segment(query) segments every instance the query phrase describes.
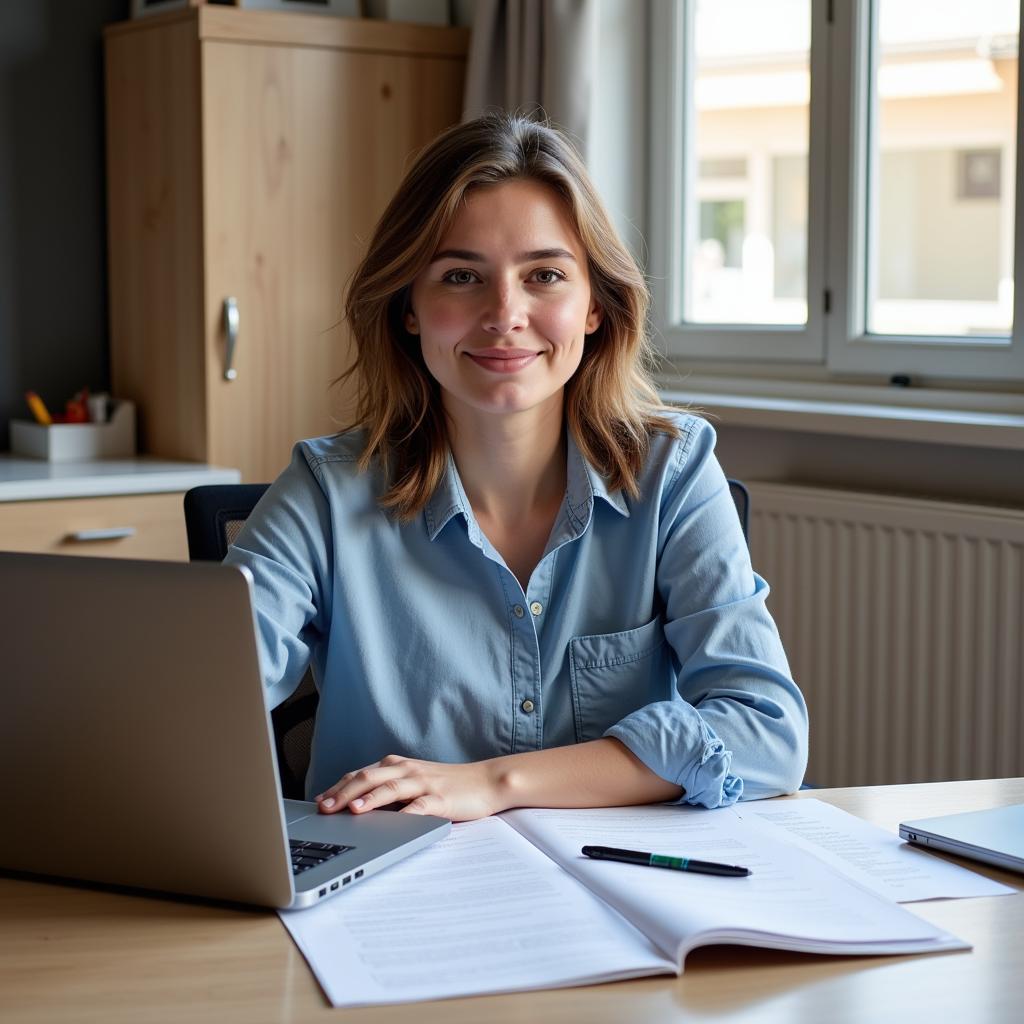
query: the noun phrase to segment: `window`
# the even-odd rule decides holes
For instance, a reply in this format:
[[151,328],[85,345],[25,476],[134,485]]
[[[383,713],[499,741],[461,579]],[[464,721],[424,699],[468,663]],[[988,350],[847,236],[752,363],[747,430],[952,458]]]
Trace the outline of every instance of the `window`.
[[[690,24],[693,40],[690,52],[693,67],[691,151],[683,156],[697,164],[696,187],[684,195],[684,258],[684,318],[693,323],[806,324],[806,242],[808,114],[809,106],[810,7],[807,0],[783,0],[780,9],[749,5],[743,13],[751,17],[745,32],[737,33],[732,22],[737,12],[732,4],[696,3]],[[787,26],[780,34],[777,19]]]
[[1018,79],[1020,0],[703,0],[656,0],[652,22],[651,275],[657,321],[671,354],[693,359],[797,362],[843,373],[999,380],[1024,378],[1024,285],[1024,251],[1018,166],[1022,92]]

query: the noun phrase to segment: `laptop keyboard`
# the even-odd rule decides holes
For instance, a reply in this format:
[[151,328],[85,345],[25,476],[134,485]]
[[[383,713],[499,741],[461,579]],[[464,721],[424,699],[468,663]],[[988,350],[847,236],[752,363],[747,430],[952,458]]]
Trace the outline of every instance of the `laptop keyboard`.
[[293,875],[298,875],[335,857],[354,848],[349,846],[289,839],[290,846]]

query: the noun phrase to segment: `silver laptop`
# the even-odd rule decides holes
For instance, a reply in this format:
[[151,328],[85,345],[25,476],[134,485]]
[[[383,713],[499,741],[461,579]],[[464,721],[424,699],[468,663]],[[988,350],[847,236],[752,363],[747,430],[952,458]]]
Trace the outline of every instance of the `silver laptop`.
[[451,823],[440,818],[387,811],[320,815],[314,803],[282,800],[270,724],[260,676],[250,578],[244,570],[208,563],[149,562],[0,552],[0,868],[280,908],[307,907],[357,884],[447,834]]
[[910,842],[992,864],[1011,871],[1024,872],[1024,804],[1021,804],[902,823],[899,827],[900,836]]

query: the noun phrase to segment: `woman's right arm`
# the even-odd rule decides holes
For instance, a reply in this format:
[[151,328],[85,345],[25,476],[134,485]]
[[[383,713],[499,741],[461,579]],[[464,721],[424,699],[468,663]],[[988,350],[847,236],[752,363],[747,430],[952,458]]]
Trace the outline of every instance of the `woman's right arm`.
[[305,673],[320,637],[329,630],[333,549],[329,506],[320,481],[320,467],[308,446],[302,442],[294,447],[291,462],[258,502],[223,562],[246,567],[253,576],[254,605],[263,679],[269,707],[276,706],[294,691]]

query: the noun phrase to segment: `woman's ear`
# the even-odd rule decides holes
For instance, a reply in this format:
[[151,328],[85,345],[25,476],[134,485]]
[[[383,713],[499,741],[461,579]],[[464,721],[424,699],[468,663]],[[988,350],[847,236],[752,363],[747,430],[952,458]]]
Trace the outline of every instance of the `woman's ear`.
[[589,335],[595,332],[601,324],[603,320],[603,311],[600,305],[595,302],[592,305],[587,318],[585,326],[585,334]]
[[411,310],[405,313],[404,318],[406,330],[411,334],[418,335],[419,331],[417,318]]

